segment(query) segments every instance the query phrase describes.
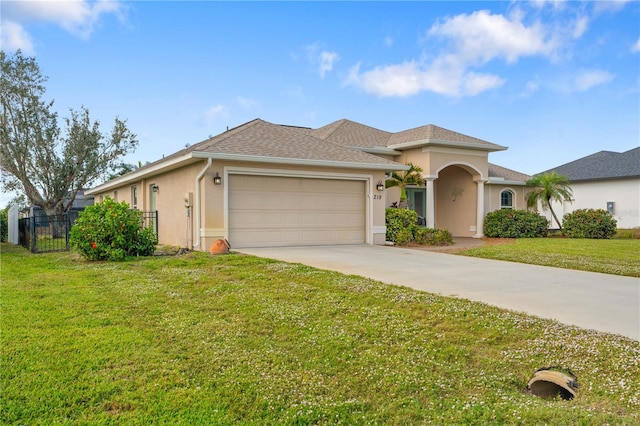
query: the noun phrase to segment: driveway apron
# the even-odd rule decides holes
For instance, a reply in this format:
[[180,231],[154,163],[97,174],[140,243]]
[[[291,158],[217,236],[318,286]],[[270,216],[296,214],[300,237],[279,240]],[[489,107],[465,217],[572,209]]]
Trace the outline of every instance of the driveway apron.
[[299,263],[322,269],[357,275],[426,292],[478,301],[583,328],[618,334],[640,341],[640,281],[636,278],[468,257],[449,254],[384,246],[358,245],[354,246],[331,246],[240,249],[234,251],[288,262]]

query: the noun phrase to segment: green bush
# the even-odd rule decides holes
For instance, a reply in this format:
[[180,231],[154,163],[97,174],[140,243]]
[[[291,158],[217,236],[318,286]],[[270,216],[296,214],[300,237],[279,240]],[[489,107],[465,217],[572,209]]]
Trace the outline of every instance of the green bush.
[[[386,227],[386,240],[401,244],[400,240],[405,244],[413,239],[413,232],[412,227],[417,226],[418,215],[415,211],[407,209],[395,208],[387,208],[385,217]],[[409,229],[408,234],[407,233],[406,229]]]
[[603,209],[578,209],[563,216],[562,230],[563,234],[571,238],[582,238],[601,239],[610,238],[616,234],[617,222],[610,213]]
[[413,243],[424,245],[447,245],[453,243],[453,237],[449,231],[429,228],[423,228],[417,225],[418,217],[416,212],[408,209],[392,208],[386,209],[386,240],[393,242],[398,245],[406,245]]
[[417,227],[414,231],[414,240],[417,244],[426,245],[449,245],[453,243],[453,237],[451,233],[447,230],[428,228],[423,228]]
[[148,256],[154,254],[157,238],[153,229],[144,227],[142,212],[137,210],[131,210],[126,202],[118,203],[108,197],[103,202],[87,207],[79,216],[70,232],[70,244],[85,257],[90,260],[106,260],[119,261],[134,256]]
[[8,239],[8,213],[6,209],[2,209],[4,210],[0,210],[0,241],[5,243]]
[[487,237],[498,238],[526,238],[545,237],[547,234],[547,229],[549,222],[546,218],[535,212],[521,210],[501,209],[489,213],[485,216],[484,225],[484,233]]

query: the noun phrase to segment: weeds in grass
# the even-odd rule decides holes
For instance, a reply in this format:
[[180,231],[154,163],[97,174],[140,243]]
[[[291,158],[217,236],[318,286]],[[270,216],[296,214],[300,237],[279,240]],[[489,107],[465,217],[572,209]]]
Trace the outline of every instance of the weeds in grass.
[[[88,263],[70,254],[28,255],[25,250],[2,245],[2,283],[0,303],[0,381],[0,424],[130,424],[153,423],[194,424],[637,424],[640,420],[640,342],[618,336],[575,328],[465,300],[448,298],[298,265],[234,254],[214,257],[201,253],[117,263]],[[522,392],[531,374],[540,367],[554,363],[570,367],[583,383],[574,401],[541,400]]]
[[457,252],[462,255],[564,268],[635,277],[640,277],[640,263],[638,259],[640,251],[640,241],[635,239],[619,239],[605,240],[558,238],[524,238],[515,240],[515,244],[495,245],[488,245]]

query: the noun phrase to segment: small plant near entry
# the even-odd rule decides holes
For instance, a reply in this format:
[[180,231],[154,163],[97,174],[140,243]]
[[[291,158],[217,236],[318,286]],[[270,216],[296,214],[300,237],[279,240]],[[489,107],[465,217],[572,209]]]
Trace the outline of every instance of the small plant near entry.
[[423,186],[424,182],[421,174],[423,169],[419,166],[409,163],[405,164],[409,166],[409,170],[398,172],[393,172],[390,179],[386,180],[385,184],[386,188],[395,187],[399,187],[401,191],[400,195],[399,206],[401,208],[407,208],[407,202],[406,185],[412,185]]
[[491,238],[528,238],[545,237],[547,233],[547,229],[549,222],[546,218],[535,212],[520,210],[503,209],[490,212],[485,216],[484,225],[484,235]]
[[423,228],[417,225],[418,217],[415,211],[406,209],[388,208],[386,211],[386,240],[394,243],[398,245],[406,245],[413,243],[424,245],[448,245],[453,242],[453,238],[451,234],[448,230],[444,230],[428,228]]
[[613,237],[616,233],[617,222],[610,213],[602,209],[579,209],[567,214],[563,215],[563,234],[571,238],[581,238],[604,239]]
[[141,211],[131,210],[126,202],[118,203],[108,197],[102,202],[86,208],[79,216],[70,232],[70,244],[85,257],[89,260],[105,260],[120,261],[133,256],[149,256],[154,253],[157,242],[157,238],[152,228],[145,228]]

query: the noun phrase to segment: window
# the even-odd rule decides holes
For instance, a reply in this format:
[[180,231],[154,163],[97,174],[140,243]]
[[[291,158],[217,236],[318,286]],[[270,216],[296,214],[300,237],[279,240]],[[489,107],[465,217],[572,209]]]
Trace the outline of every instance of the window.
[[500,195],[500,203],[501,209],[512,209],[514,208],[513,201],[514,195],[513,191],[509,190],[503,190]]
[[131,195],[132,197],[131,206],[133,209],[137,209],[138,203],[138,199],[137,186],[133,186],[131,189]]

